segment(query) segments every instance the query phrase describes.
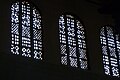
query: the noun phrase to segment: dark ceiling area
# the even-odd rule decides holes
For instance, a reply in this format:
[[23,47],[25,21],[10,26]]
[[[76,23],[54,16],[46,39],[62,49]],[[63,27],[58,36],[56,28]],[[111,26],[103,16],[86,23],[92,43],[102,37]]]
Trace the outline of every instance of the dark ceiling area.
[[[98,11],[100,14],[108,15],[112,15],[113,20],[114,18],[115,25],[114,30],[115,28],[115,33],[120,34],[120,0],[86,0],[87,2],[95,5],[99,6]],[[119,40],[120,40],[120,39],[119,38]]]
[[104,14],[112,14],[112,15],[116,13],[120,13],[120,0],[85,0],[88,2],[92,4],[100,6],[101,7],[97,10],[101,13]]

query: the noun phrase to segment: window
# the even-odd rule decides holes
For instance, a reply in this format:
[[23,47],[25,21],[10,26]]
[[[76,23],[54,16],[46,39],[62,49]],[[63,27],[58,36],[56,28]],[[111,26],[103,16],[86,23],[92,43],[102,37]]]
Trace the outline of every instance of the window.
[[103,26],[100,32],[100,36],[101,46],[102,50],[103,60],[104,71],[106,75],[119,76],[119,68],[120,64],[119,66],[120,60],[120,46],[119,35],[117,34],[115,34],[114,30],[111,28],[113,27],[107,26],[104,27]]
[[80,21],[76,19],[77,18],[71,15],[62,15],[61,17],[60,15],[59,22],[59,37],[60,43],[61,63],[65,65],[68,65],[74,67],[78,67],[82,69],[87,69],[88,67],[87,57],[86,52],[87,52],[86,49],[85,33],[84,31],[85,31],[83,26]]
[[11,48],[11,53],[14,54],[22,56],[29,57],[37,59],[42,59],[42,33],[41,20],[41,16],[38,10],[38,9],[31,4],[25,1],[21,1],[19,2],[13,3],[11,9],[11,35],[12,39]]

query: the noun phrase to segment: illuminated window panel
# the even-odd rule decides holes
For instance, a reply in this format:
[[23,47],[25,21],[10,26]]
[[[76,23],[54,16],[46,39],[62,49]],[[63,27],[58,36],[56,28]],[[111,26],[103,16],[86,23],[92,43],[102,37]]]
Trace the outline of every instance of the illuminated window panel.
[[38,10],[34,8],[33,9],[33,35],[34,49],[34,58],[37,59],[42,59],[42,33],[41,20],[41,16]]
[[107,26],[106,26],[102,28],[100,32],[100,39],[101,43],[102,47],[101,45],[102,50],[103,58],[104,71],[106,75],[118,76],[119,78],[119,72],[120,74],[119,69],[120,64],[119,66],[120,60],[120,46],[119,35],[114,33],[113,29],[111,28],[113,27]]
[[13,3],[11,9],[11,35],[12,39],[10,40],[12,40],[11,47],[11,53],[22,56],[27,57],[35,58],[36,59],[41,59],[42,61],[42,33],[41,20],[41,16],[38,10],[31,4],[25,1],[21,1],[19,2]]
[[19,55],[19,38],[20,40],[19,35],[19,2],[15,3],[14,3],[11,8],[12,13],[11,14],[11,35],[12,39],[11,48],[11,52],[14,54]]
[[61,63],[65,65],[68,65],[74,67],[78,67],[82,69],[88,69],[88,64],[86,52],[87,52],[86,49],[85,35],[84,28],[80,21],[79,21],[74,17],[70,15],[62,15],[61,17],[60,15],[59,22],[59,37],[60,43]]

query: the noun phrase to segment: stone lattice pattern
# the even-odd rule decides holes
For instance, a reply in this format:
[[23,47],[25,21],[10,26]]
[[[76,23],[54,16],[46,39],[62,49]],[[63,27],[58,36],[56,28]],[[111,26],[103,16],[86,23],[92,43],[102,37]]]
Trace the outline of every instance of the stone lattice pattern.
[[79,21],[74,17],[70,15],[62,15],[61,17],[60,15],[59,22],[59,35],[60,43],[61,63],[65,65],[68,65],[74,67],[80,67],[82,69],[86,69],[88,68],[88,64],[86,52],[86,45],[85,38],[85,34],[83,26],[80,21]]
[[11,34],[12,36],[11,51],[14,55],[15,54],[27,57],[31,57],[37,59],[41,59],[42,61],[42,33],[41,20],[41,16],[39,12],[33,5],[28,3],[28,2],[23,1],[21,2],[22,1],[14,3],[13,2],[11,9]]
[[104,71],[106,75],[118,76],[119,78],[119,68],[120,64],[119,66],[120,60],[120,48],[119,35],[114,33],[113,29],[111,28],[113,27],[107,26],[106,26],[102,28],[100,32],[100,37],[101,43],[102,47],[101,45],[102,50],[103,58]]

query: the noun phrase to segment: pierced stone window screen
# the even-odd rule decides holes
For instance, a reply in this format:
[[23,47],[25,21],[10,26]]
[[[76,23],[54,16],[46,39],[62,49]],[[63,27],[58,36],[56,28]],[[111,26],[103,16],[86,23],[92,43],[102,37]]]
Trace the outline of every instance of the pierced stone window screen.
[[107,26],[106,26],[102,28],[100,32],[100,39],[102,47],[103,62],[104,70],[105,74],[107,75],[118,76],[119,77],[120,72],[119,68],[120,64],[119,65],[120,61],[120,46],[119,35],[114,33],[113,29],[111,28],[113,27]]
[[88,68],[88,64],[86,52],[86,48],[85,35],[84,28],[80,21],[79,21],[74,17],[70,15],[62,15],[61,17],[60,15],[59,22],[59,37],[60,43],[61,63],[65,65],[68,65],[74,67],[78,67],[82,69],[86,69]]
[[42,61],[42,33],[41,20],[41,16],[38,10],[33,5],[28,3],[29,2],[24,1],[20,1],[20,2],[13,3],[11,9],[11,35],[12,39],[10,40],[12,40],[11,47],[11,53],[14,54],[23,56],[27,57],[31,57],[37,59],[41,59]]

